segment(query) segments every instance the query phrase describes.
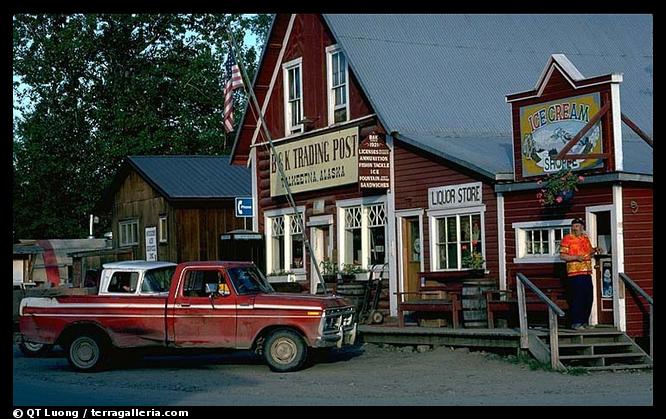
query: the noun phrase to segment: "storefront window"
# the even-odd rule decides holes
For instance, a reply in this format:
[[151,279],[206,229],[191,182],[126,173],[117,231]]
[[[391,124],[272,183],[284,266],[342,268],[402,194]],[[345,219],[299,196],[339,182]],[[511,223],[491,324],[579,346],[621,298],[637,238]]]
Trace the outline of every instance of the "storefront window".
[[293,269],[298,269],[303,268],[303,263],[304,245],[302,223],[300,215],[290,217],[291,231],[291,262],[290,267]]
[[435,268],[439,270],[457,270],[470,268],[462,263],[462,259],[474,252],[483,255],[483,246],[481,230],[481,216],[479,212],[475,214],[453,215],[437,218],[435,218],[437,259]]
[[368,206],[368,222],[370,233],[370,264],[373,265],[383,264],[387,261],[385,259],[386,249],[386,217],[383,203],[376,205]]
[[272,232],[271,236],[272,252],[272,272],[277,272],[284,271],[284,218],[281,216],[272,218]]
[[345,247],[346,251],[344,259],[344,263],[348,264],[361,265],[362,256],[361,219],[362,212],[360,206],[345,209]]
[[386,263],[386,244],[387,240],[385,203],[375,204],[358,205],[342,208],[340,214],[343,227],[340,253],[342,257],[340,263],[345,264],[352,264],[368,268]]
[[570,220],[551,220],[546,221],[519,223],[514,223],[513,227],[516,233],[516,263],[545,263],[560,262],[559,256],[561,239],[566,235],[570,233]]

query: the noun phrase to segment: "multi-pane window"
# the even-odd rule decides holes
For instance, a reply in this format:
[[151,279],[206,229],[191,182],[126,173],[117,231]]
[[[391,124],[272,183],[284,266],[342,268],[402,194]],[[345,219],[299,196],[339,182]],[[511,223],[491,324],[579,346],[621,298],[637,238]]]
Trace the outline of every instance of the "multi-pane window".
[[362,215],[361,206],[344,208],[345,220],[345,248],[344,263],[348,264],[361,265],[362,259],[362,229],[361,217]]
[[285,88],[285,99],[286,131],[286,135],[297,133],[303,131],[302,118],[303,120],[303,110],[302,105],[303,101],[302,94],[302,81],[301,60],[299,59],[293,62],[285,64],[284,69],[286,83]]
[[386,257],[387,223],[385,203],[345,207],[340,209],[342,227],[341,236],[341,264],[351,264],[360,266],[364,268],[369,268],[375,265],[381,265],[387,262]]
[[380,264],[385,264],[386,246],[386,216],[384,204],[376,204],[368,207],[368,222],[370,241],[370,261],[371,265]]
[[300,214],[299,215],[288,217],[290,218],[291,232],[291,262],[290,267],[293,269],[298,269],[303,268],[304,241],[303,234],[303,226]]
[[267,251],[269,252],[269,273],[278,273],[286,271],[294,271],[304,269],[304,236],[302,220],[302,212],[297,214],[283,214],[270,217],[266,219],[270,224],[270,235],[268,239]]
[[520,223],[514,223],[513,227],[516,233],[516,262],[523,263],[545,263],[560,262],[559,254],[560,250],[560,244],[564,236],[570,233],[570,220],[553,220],[551,221]]
[[471,268],[462,261],[474,252],[483,256],[483,249],[481,223],[481,216],[478,212],[474,214],[454,215],[437,218],[435,226],[436,230],[436,240],[435,245],[437,252],[436,269],[441,270],[458,270]]
[[272,254],[272,272],[277,272],[284,271],[285,250],[284,245],[284,218],[280,216],[272,218],[271,244]]
[[347,97],[347,65],[345,56],[343,52],[339,50],[333,49],[330,53],[329,65],[330,73],[330,98],[329,102],[332,110],[332,123],[342,122],[348,120],[347,109],[348,100]]
[[131,219],[129,220],[124,220],[119,222],[119,245],[124,246],[137,245],[139,242],[139,219]]
[[525,236],[525,255],[528,256],[553,255],[559,255],[561,239],[570,232],[570,227],[556,227],[554,228],[549,228],[527,229],[524,230]]

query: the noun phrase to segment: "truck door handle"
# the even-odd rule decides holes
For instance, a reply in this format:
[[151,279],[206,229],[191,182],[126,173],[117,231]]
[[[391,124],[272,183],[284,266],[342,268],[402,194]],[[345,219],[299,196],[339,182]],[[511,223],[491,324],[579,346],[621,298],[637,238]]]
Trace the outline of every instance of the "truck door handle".
[[240,303],[239,306],[244,307],[249,307],[250,305],[250,303]]
[[179,307],[190,307],[190,304],[188,303],[181,303],[180,302]]

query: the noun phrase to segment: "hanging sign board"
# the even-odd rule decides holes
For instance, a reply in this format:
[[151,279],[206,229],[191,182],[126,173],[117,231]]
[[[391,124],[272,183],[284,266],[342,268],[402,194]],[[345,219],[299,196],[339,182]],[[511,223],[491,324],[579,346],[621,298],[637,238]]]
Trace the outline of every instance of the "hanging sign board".
[[[569,97],[543,103],[520,107],[520,127],[522,172],[524,177],[542,175],[556,172],[568,165],[573,170],[591,169],[603,166],[603,161],[599,159],[559,160],[553,159],[560,151],[600,110],[600,93],[594,93],[579,96]],[[580,154],[603,153],[602,142],[601,122],[597,122],[587,133],[570,151],[569,154]]]
[[145,241],[146,257],[146,261],[157,261],[157,241],[156,239],[157,231],[156,227],[145,227]]
[[359,189],[386,189],[390,188],[390,149],[386,144],[384,135],[372,132],[360,144],[358,152],[358,163]]
[[[354,127],[324,134],[275,146],[276,153],[282,164],[286,180],[292,193],[297,193],[354,183],[358,182],[358,127]],[[285,195],[286,190],[278,170],[275,156],[271,156],[270,187],[271,197]]]
[[475,182],[473,183],[451,185],[429,188],[428,192],[429,210],[457,208],[482,205],[482,182]]

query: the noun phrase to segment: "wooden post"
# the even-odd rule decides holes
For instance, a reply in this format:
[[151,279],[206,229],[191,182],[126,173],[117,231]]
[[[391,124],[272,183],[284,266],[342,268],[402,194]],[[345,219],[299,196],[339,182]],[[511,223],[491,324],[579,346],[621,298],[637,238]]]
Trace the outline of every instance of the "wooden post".
[[558,325],[557,316],[553,309],[549,306],[549,325],[550,341],[551,363],[552,368],[555,370],[559,369],[558,365],[559,363],[559,355],[558,332]]
[[650,355],[654,360],[653,343],[653,306],[654,305],[650,304],[650,314],[649,312],[650,320],[650,327],[649,331],[650,335]]
[[520,332],[521,333],[520,344],[522,349],[528,349],[529,347],[528,334],[527,315],[525,295],[524,285],[520,279],[516,276],[516,283],[518,303],[519,316]]

